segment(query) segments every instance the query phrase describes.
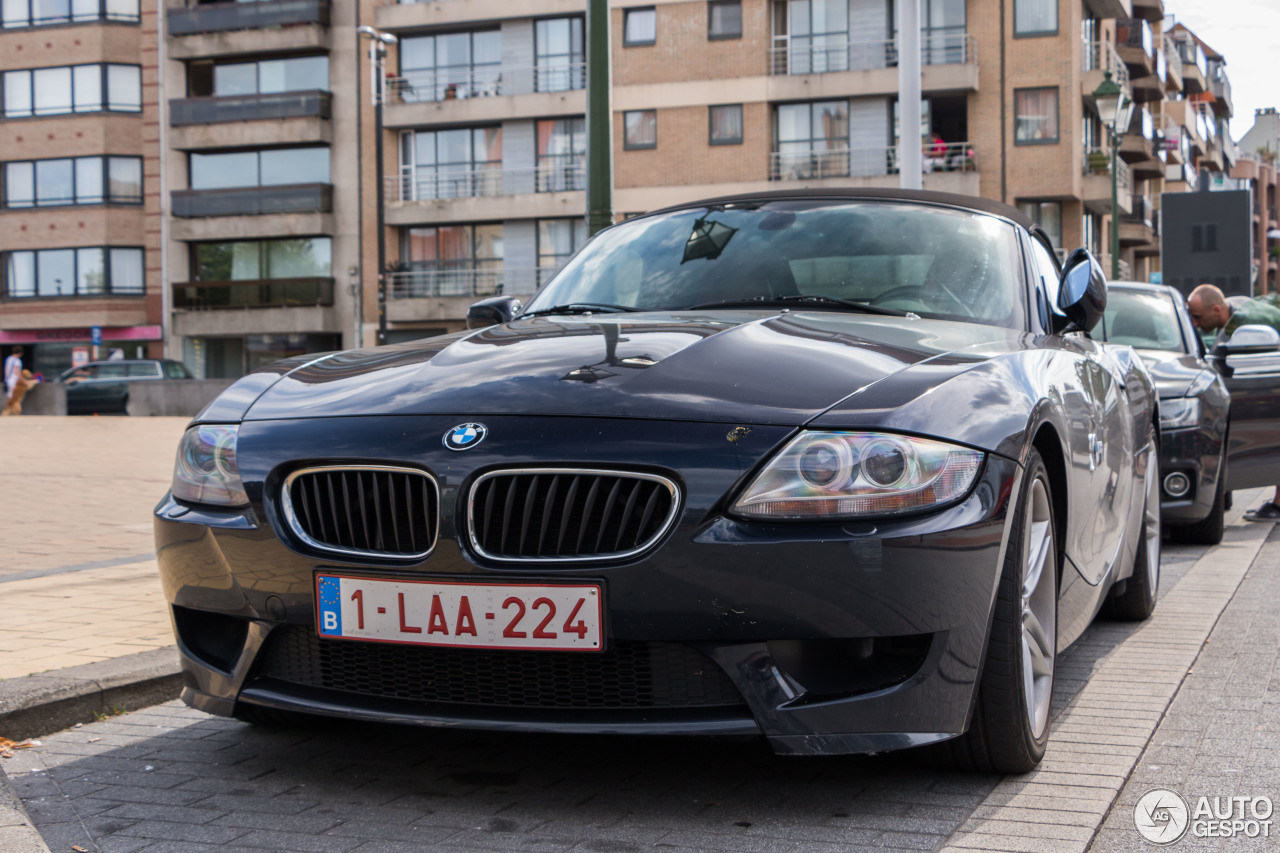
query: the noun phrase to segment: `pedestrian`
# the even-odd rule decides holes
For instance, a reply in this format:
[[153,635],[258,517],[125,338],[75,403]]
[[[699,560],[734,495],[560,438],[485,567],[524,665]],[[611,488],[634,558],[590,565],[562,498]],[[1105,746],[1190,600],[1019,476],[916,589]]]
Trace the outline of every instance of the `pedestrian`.
[[10,356],[5,360],[4,367],[5,399],[7,404],[8,400],[13,394],[15,388],[20,380],[23,368],[22,357],[24,350],[21,345],[15,345],[12,349]]
[[[1187,300],[1189,314],[1195,327],[1202,333],[1217,333],[1214,342],[1225,340],[1237,329],[1244,325],[1265,325],[1280,331],[1280,305],[1275,295],[1251,298],[1238,307],[1232,306],[1219,288],[1210,284],[1201,284],[1192,291]],[[1280,521],[1280,483],[1272,499],[1256,509],[1246,513],[1245,518],[1252,521]]]

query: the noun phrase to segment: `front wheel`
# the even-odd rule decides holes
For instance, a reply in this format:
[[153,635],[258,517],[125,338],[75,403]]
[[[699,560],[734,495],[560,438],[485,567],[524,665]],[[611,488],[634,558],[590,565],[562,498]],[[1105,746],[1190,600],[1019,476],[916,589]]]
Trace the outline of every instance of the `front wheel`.
[[1038,452],[1030,452],[1015,521],[1000,578],[987,653],[979,687],[974,717],[967,733],[950,743],[951,761],[965,768],[982,772],[1021,773],[1033,769],[1042,759],[1048,739],[1055,664],[1058,575],[1058,553],[1048,473]]

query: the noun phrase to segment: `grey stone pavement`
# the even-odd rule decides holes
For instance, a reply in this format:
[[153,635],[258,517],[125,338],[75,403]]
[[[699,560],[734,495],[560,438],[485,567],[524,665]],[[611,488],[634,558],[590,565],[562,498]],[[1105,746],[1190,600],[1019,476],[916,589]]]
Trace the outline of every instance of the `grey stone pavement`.
[[[1280,796],[1280,611],[1280,541],[1271,541],[1271,527],[1237,520],[1258,496],[1238,494],[1226,542],[1215,548],[1165,546],[1160,607],[1143,625],[1099,621],[1059,659],[1051,749],[1039,771],[1014,778],[938,771],[927,754],[805,759],[774,757],[759,742],[501,735],[329,722],[271,729],[208,716],[172,700],[45,735],[38,746],[1,759],[0,853],[61,853],[79,848],[97,853],[149,853],[495,851],[572,851],[584,853],[728,853],[881,850],[1130,851],[1148,849],[1132,823],[1134,804],[1150,788],[1171,788],[1187,797]],[[1280,851],[1280,839],[1186,839],[1173,850]],[[136,550],[131,530],[121,530],[119,548]],[[0,591],[23,589],[24,581],[0,585]],[[70,574],[89,580],[99,569]]]

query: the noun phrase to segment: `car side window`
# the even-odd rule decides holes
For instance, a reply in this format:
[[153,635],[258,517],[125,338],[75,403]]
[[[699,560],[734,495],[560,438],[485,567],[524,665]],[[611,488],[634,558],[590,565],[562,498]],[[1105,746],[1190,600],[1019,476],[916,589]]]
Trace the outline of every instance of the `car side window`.
[[184,365],[178,362],[164,362],[165,376],[170,379],[184,379],[191,377]]
[[160,370],[158,364],[149,363],[138,363],[128,365],[127,375],[131,378],[154,378],[160,376]]
[[98,367],[97,379],[122,379],[128,376],[127,365],[123,364],[103,364]]
[[68,384],[74,384],[86,381],[96,377],[97,366],[86,366],[78,369],[67,375],[64,382]]
[[1039,240],[1032,238],[1031,247],[1034,274],[1042,281],[1041,287],[1046,298],[1048,311],[1053,314],[1061,314],[1057,306],[1060,281],[1060,274],[1056,261],[1044,245]]

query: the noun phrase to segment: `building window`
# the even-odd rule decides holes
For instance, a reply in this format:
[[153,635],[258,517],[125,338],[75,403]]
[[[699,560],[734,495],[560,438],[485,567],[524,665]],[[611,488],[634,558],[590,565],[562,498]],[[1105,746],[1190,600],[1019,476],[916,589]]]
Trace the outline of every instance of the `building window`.
[[310,56],[243,62],[214,63],[208,62],[193,62],[188,65],[188,96],[193,97],[215,96],[219,97],[270,94],[299,91],[328,91],[330,87],[329,78],[329,62],[327,56]]
[[416,298],[447,295],[486,295],[500,292],[503,278],[503,226],[498,224],[408,227],[402,233],[401,256],[410,269],[393,277],[392,298]]
[[4,260],[5,293],[10,298],[96,297],[111,295],[140,295],[144,294],[143,253],[142,248],[101,247],[76,248],[10,252]]
[[1196,224],[1191,226],[1191,246],[1190,251],[1194,253],[1207,252],[1217,252],[1217,224]]
[[304,147],[206,154],[190,153],[190,190],[204,190],[323,183],[330,182],[330,151],[328,147]]
[[0,24],[6,29],[73,23],[86,23],[103,20],[136,23],[140,21],[139,0],[0,0]]
[[1020,145],[1053,144],[1059,142],[1058,101],[1058,87],[1047,87],[1032,89],[1015,89],[1015,144]]
[[142,160],[138,157],[93,156],[89,157],[10,162],[4,165],[4,207],[9,208],[22,208],[67,205],[120,204],[141,204],[143,200],[142,187]]
[[1014,37],[1056,35],[1058,31],[1058,0],[1014,0]]
[[1063,245],[1062,236],[1062,205],[1060,201],[1043,202],[1030,201],[1018,203],[1019,209],[1048,235],[1055,250],[1061,250]]
[[849,139],[848,101],[832,101],[780,105],[775,112],[775,163],[771,177],[783,180],[795,180],[849,175]]
[[742,9],[741,0],[708,0],[708,39],[712,40],[725,39],[737,39],[742,37]]
[[624,9],[623,46],[639,46],[656,44],[656,10],[653,6],[643,8]]
[[776,28],[785,37],[787,65],[786,74],[803,74],[845,71],[850,69],[850,38],[847,0],[792,0],[787,4],[785,23]]
[[585,169],[586,147],[585,118],[578,118],[538,120],[536,127],[537,145],[537,169],[536,192],[548,192],[581,191],[585,189]]
[[585,242],[587,238],[586,220],[582,218],[568,219],[540,220],[537,224],[537,241],[539,285],[560,269]]
[[197,243],[192,246],[193,279],[201,282],[250,281],[291,278],[331,277],[331,237],[304,237],[282,239]]
[[400,62],[402,79],[397,86],[398,95],[403,102],[426,102],[501,94],[502,60],[502,43],[500,30],[492,29],[478,31],[405,38],[400,43]]
[[401,135],[400,200],[443,199],[501,195],[503,191],[502,150],[502,127],[482,127],[432,131],[405,132]]
[[718,105],[709,107],[709,144],[716,145],[742,144],[743,140],[743,107],[740,103],[729,105]]
[[92,64],[23,70],[5,71],[3,78],[3,113],[5,118],[14,118],[83,112],[110,111],[141,112],[141,82],[139,65]]
[[624,149],[629,150],[657,148],[656,127],[657,123],[656,110],[624,111]]
[[561,91],[583,89],[585,85],[586,64],[585,60],[583,18],[574,17],[537,20],[535,24],[535,91]]

